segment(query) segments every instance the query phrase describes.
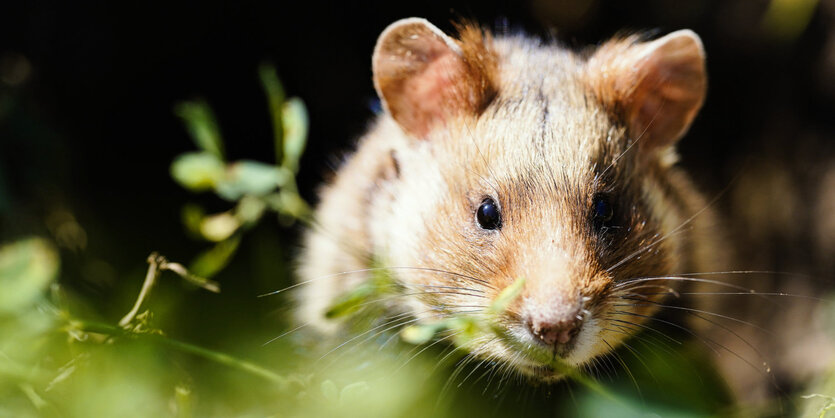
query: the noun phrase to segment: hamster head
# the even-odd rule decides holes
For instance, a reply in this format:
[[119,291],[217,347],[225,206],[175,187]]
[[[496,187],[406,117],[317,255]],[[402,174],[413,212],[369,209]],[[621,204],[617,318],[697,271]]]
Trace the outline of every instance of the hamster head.
[[[509,363],[519,372],[545,380],[559,378],[548,362],[557,357],[575,367],[613,349],[651,314],[661,285],[644,282],[642,286],[618,286],[627,280],[676,274],[687,251],[686,235],[680,228],[690,215],[669,176],[675,162],[674,143],[684,134],[702,103],[706,85],[703,49],[697,35],[682,30],[650,42],[632,38],[613,40],[584,55],[520,36],[494,37],[473,26],[460,26],[458,39],[453,39],[423,19],[405,19],[392,24],[380,37],[373,58],[374,84],[386,108],[380,135],[390,135],[389,171],[378,180],[380,191],[370,210],[373,250],[388,266],[421,268],[394,271],[402,283],[449,290],[425,293],[409,298],[415,314],[430,321],[436,315],[480,311],[517,278],[525,278],[523,290],[497,319],[495,328],[466,347],[474,355]],[[648,304],[622,299],[635,294]]]

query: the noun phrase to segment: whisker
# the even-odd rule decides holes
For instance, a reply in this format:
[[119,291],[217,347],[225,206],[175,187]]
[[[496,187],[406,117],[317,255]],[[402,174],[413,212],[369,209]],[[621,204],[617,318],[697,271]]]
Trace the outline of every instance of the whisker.
[[[736,318],[721,314],[688,307],[670,305],[666,305],[658,302],[648,301],[648,300],[641,303],[629,304],[614,304],[615,307],[638,306],[656,306],[660,308],[673,309],[694,313],[704,314],[729,320],[749,326],[772,335],[775,335],[771,331],[749,322]],[[631,298],[625,297],[621,297],[622,299],[635,300]]]
[[269,340],[262,344],[262,347],[267,345],[287,335],[307,326],[312,322],[307,322],[296,327],[277,336]]
[[455,277],[466,279],[483,285],[488,288],[495,289],[488,281],[463,274],[443,270],[434,268],[420,267],[409,267],[401,266],[399,267],[376,267],[359,269],[335,273],[304,281],[293,284],[282,289],[258,295],[259,298],[279,294],[316,281],[353,274],[391,270],[409,270],[449,275]]
[[610,272],[642,253],[650,250],[655,246],[664,241],[675,234],[712,206],[729,190],[731,185],[736,181],[737,176],[732,181],[709,202],[702,208],[696,212],[690,217],[684,221],[678,226],[671,231],[655,241],[625,257],[620,261],[605,270]]
[[[404,363],[396,369],[393,373],[397,372],[404,367],[415,358],[427,350],[436,345],[444,341],[452,338],[462,333],[464,331],[460,331],[453,333],[442,338],[440,338],[430,344],[428,344],[423,348],[412,356]],[[415,349],[410,350],[410,352],[406,354],[408,355],[418,347],[415,347]]]
[[716,353],[719,353],[714,347],[710,346],[706,340],[685,327],[666,320],[649,315],[645,315],[632,312],[615,310],[611,310],[607,311],[614,314],[635,316],[643,318],[660,322],[684,331],[700,340],[704,344],[711,349]]
[[[656,277],[646,277],[631,279],[613,284],[616,289],[632,284],[654,281],[660,281],[665,280],[672,281],[693,282],[713,284],[723,286],[753,294],[757,293],[754,289],[750,289],[745,287],[717,280],[699,278],[693,277],[671,276],[660,276]],[[629,289],[627,286],[625,290]]]
[[[354,308],[360,308],[377,303],[387,301],[398,298],[404,297],[437,294],[451,295],[470,296],[485,299],[489,299],[485,296],[457,292],[439,291],[429,291],[427,292],[401,293],[394,293],[385,295],[378,298],[362,302],[354,306]],[[480,305],[471,305],[465,307],[487,307]],[[446,306],[455,307],[459,305],[443,305]]]
[[647,293],[649,292],[631,293],[637,295],[660,295],[664,294],[671,295],[677,298],[682,294],[677,291],[671,287],[658,284],[642,284],[638,283],[634,286],[631,286],[624,290],[634,292],[641,289],[650,289],[655,288],[666,289],[666,292],[659,292]]
[[644,324],[640,324],[627,321],[619,319],[607,317],[607,320],[639,327],[656,333],[677,344],[681,346],[682,342],[677,340],[674,338],[654,328],[648,326]]
[[770,275],[788,277],[797,277],[810,280],[814,280],[818,278],[805,274],[779,271],[759,270],[730,270],[728,271],[696,272],[675,274],[675,276],[696,276],[729,275]]
[[[424,318],[418,317],[395,324],[374,333],[358,343],[351,348],[343,352],[333,360],[330,364],[334,364],[345,355],[358,347],[359,347],[378,336],[393,329],[413,323],[418,322]],[[326,353],[316,361],[317,362],[350,342],[379,328],[390,324],[399,320],[398,318],[387,322],[362,333],[355,337],[343,343]],[[448,314],[440,313],[435,315],[430,316],[430,318],[446,316]],[[394,333],[385,343],[386,344],[399,334]],[[407,313],[398,315],[401,320],[404,316],[408,316],[412,313]],[[420,314],[432,311],[435,309],[432,309],[418,313]],[[465,311],[465,312],[454,313],[459,314],[470,313]]]
[[490,357],[492,356],[488,356],[480,361],[464,378],[461,382],[460,381],[456,387],[461,388],[463,385],[480,366],[487,362]]
[[[351,338],[335,347],[327,352],[318,359],[317,358],[317,362],[323,359],[330,354],[336,351],[347,344],[360,338],[374,331],[387,326],[394,322],[398,321],[405,317],[411,316],[412,313],[407,312],[395,316],[393,320],[388,321],[380,325],[374,327],[366,331]],[[419,320],[419,318],[415,318],[400,324],[396,324],[394,327],[407,324]]]
[[486,369],[472,384],[474,386],[485,377],[488,377],[487,381],[484,386],[481,393],[481,394],[485,396],[490,387],[501,366],[497,366],[497,362],[496,364],[493,359],[488,363],[488,367]]
[[[467,349],[463,346],[454,345],[452,350],[447,354],[443,356],[435,366],[432,371],[433,374],[440,365],[448,359],[452,355],[458,351]],[[485,337],[478,337],[469,343],[474,343]],[[488,341],[492,343],[492,340]]]
[[652,369],[646,364],[637,351],[624,341],[620,343],[642,364],[649,374],[652,379],[657,383],[658,381],[657,377],[652,373]]
[[608,346],[610,350],[609,354],[615,358],[619,362],[630,378],[635,386],[638,393],[643,402],[643,397],[642,392],[636,379],[631,371],[627,365],[623,360],[620,355],[616,352],[614,348],[606,339],[602,339],[603,343]]
[[767,363],[763,363],[767,370],[762,370],[736,352],[730,349],[724,345],[713,340],[707,337],[703,338],[697,335],[688,329],[674,323],[650,316],[630,312],[620,311],[614,311],[612,312],[623,314],[645,317],[649,319],[663,322],[680,329],[694,336],[702,341],[707,346],[717,353],[718,351],[706,343],[709,342],[723,349],[745,363],[753,369],[764,374],[770,374],[770,368]]
[[755,293],[747,292],[683,292],[679,295],[694,295],[698,296],[705,295],[740,295],[763,296],[782,296],[789,297],[812,300],[818,302],[831,303],[833,301],[813,296],[795,294],[780,292],[753,292]]
[[767,359],[760,350],[732,329],[716,321],[711,320],[702,316],[701,314],[714,316],[730,320],[749,326],[753,327],[770,335],[774,335],[774,333],[755,324],[724,315],[707,311],[684,307],[661,305],[662,304],[657,305],[663,308],[680,309],[685,311],[689,314],[705,321],[721,328],[730,333],[756,353],[763,362],[763,366],[768,370],[770,370]]

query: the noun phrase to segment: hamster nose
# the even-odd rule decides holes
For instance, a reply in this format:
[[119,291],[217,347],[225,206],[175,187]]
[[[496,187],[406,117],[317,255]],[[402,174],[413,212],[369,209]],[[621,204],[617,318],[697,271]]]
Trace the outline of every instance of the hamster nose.
[[576,318],[571,320],[553,321],[554,322],[544,321],[531,321],[529,325],[532,334],[547,345],[552,346],[558,344],[563,345],[567,344],[579,333],[581,321]]

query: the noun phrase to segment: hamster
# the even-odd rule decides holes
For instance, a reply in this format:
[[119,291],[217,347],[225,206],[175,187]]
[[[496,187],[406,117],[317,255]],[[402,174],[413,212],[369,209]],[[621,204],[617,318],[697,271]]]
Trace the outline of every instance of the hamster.
[[[666,289],[676,289],[676,282],[655,283],[647,278],[721,269],[721,246],[713,232],[714,214],[685,172],[676,165],[676,142],[687,132],[706,96],[705,51],[697,34],[683,29],[651,41],[632,36],[613,39],[583,54],[520,35],[493,35],[474,25],[462,25],[452,38],[424,19],[409,18],[392,23],[379,37],[372,59],[374,85],[384,108],[331,182],[322,189],[314,227],[307,231],[299,260],[297,320],[327,335],[340,331],[342,322],[327,319],[325,313],[334,300],[370,278],[372,268],[383,265],[398,284],[425,291],[409,292],[390,304],[389,309],[426,322],[465,311],[483,309],[518,278],[525,278],[524,287],[500,316],[495,335],[486,335],[468,349],[473,356],[493,359],[532,379],[549,382],[562,376],[543,359],[557,356],[567,364],[580,367],[613,350],[653,314]],[[637,296],[649,302],[624,305],[623,298]]]

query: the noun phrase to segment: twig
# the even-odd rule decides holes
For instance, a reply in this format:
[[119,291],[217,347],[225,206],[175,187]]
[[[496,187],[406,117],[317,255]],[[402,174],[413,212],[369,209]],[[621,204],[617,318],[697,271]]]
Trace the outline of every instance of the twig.
[[163,256],[153,251],[147,259],[149,266],[143,285],[134,305],[130,311],[119,321],[119,326],[125,327],[133,321],[146,298],[155,284],[157,279],[162,271],[167,270],[172,271],[184,279],[202,288],[215,293],[219,293],[220,289],[219,284],[213,281],[193,275],[185,267],[178,263],[171,263]]

